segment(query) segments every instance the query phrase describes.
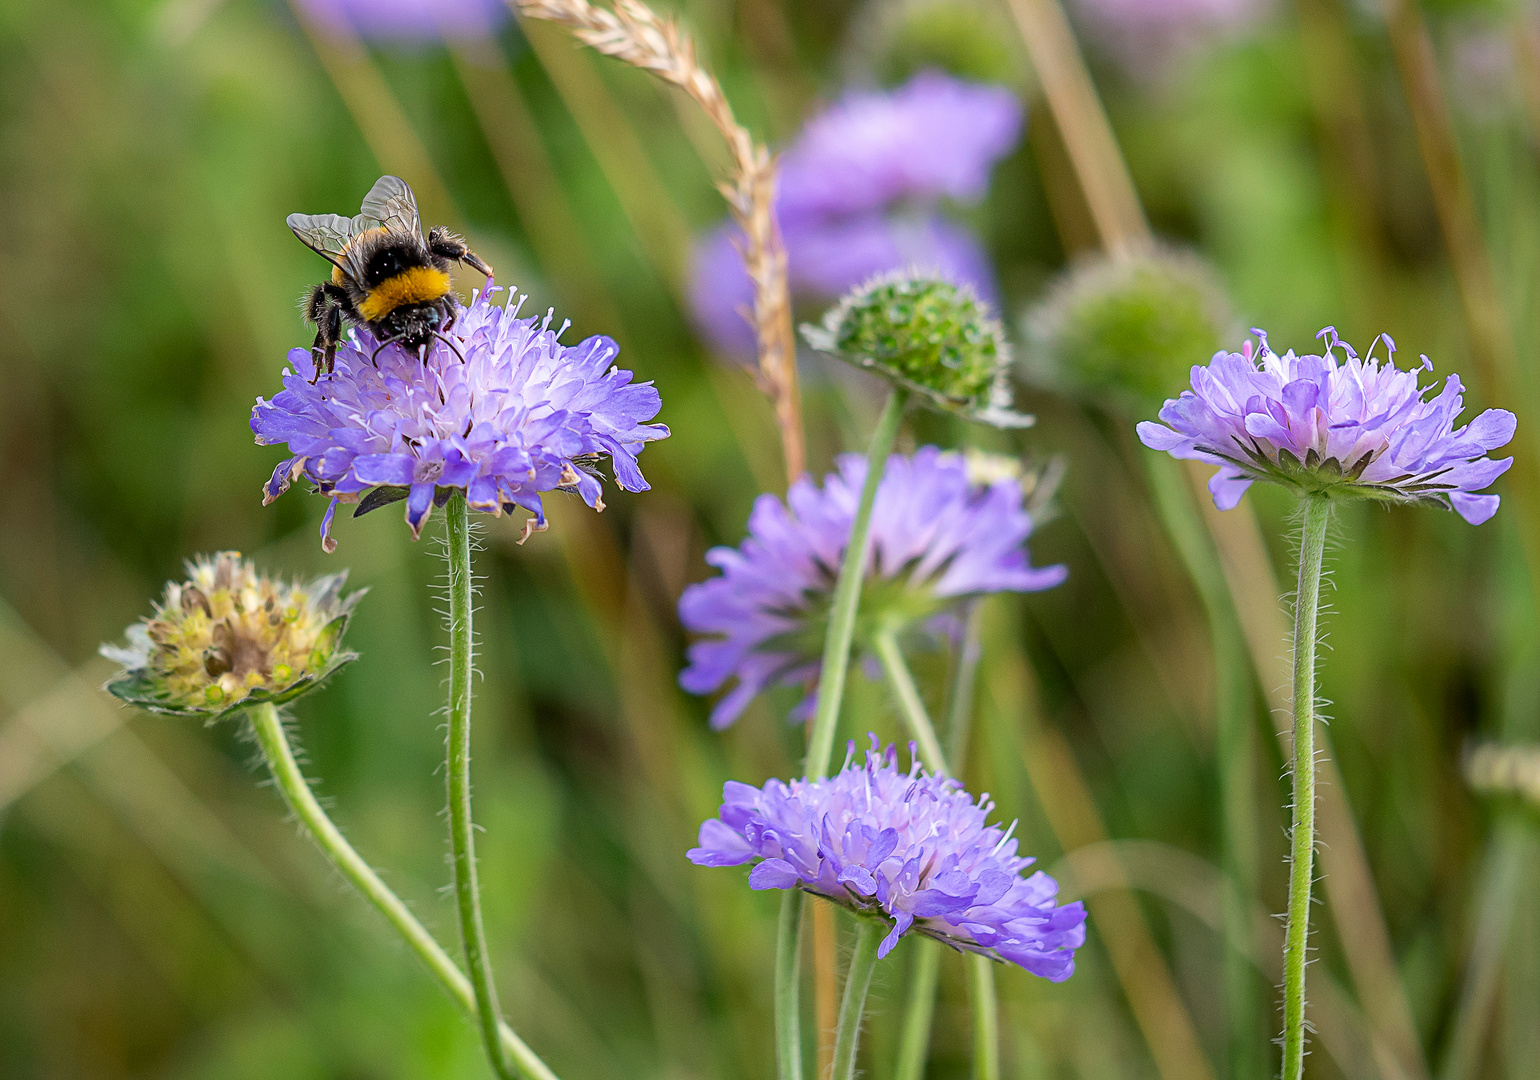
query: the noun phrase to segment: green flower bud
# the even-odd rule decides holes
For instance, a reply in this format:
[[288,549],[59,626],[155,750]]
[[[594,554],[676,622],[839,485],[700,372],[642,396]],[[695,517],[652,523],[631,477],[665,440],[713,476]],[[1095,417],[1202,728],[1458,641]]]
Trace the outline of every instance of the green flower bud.
[[1033,381],[1097,398],[1121,411],[1143,416],[1152,413],[1165,399],[1176,396],[1187,384],[1191,366],[1206,362],[1238,332],[1227,298],[1209,266],[1195,256],[1165,249],[1119,259],[1099,258],[1074,267],[1049,288],[1044,298],[1023,319],[1026,373]]
[[1008,373],[1011,353],[1001,325],[970,288],[914,271],[882,274],[853,289],[825,315],[822,326],[803,325],[802,334],[812,347],[875,372],[917,394],[938,408],[1000,427],[1027,427],[1033,418],[1011,412]]
[[104,687],[118,698],[152,712],[218,718],[251,704],[287,702],[314,688],[357,655],[340,647],[350,613],[363,591],[341,596],[346,571],[309,582],[286,583],[260,574],[236,552],[224,552],[187,563],[188,581],[169,583],[153,615],[128,628],[126,647],[103,645],[100,652],[125,668]]

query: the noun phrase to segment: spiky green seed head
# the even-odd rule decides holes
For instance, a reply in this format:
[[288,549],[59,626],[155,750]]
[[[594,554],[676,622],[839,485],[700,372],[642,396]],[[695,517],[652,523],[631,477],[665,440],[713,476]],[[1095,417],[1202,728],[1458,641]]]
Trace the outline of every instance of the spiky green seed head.
[[285,582],[261,574],[236,552],[223,552],[187,563],[188,580],[169,583],[153,615],[128,628],[126,646],[102,645],[101,654],[124,665],[122,671],[105,685],[109,693],[152,712],[217,718],[252,704],[287,702],[314,688],[357,655],[342,649],[342,639],[351,610],[363,591],[341,595],[346,571],[307,582]]
[[1003,329],[987,305],[968,288],[916,270],[881,274],[852,290],[826,315],[821,326],[803,325],[803,335],[812,347],[876,372],[944,410],[1002,427],[1026,426],[1032,419],[1011,412],[1008,376],[1011,354]]
[[1060,278],[1024,317],[1025,362],[1030,378],[1088,396],[1121,411],[1145,415],[1184,386],[1192,365],[1205,363],[1237,333],[1229,303],[1211,268],[1195,256],[1171,251],[1157,251],[1119,259],[1099,259],[1079,265]]

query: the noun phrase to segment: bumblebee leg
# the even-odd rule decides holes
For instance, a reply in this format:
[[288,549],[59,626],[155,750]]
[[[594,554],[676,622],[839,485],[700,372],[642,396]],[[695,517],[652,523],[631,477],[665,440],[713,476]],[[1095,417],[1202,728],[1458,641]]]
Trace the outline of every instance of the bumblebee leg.
[[445,226],[436,226],[430,231],[427,242],[430,251],[441,257],[466,264],[490,279],[493,275],[493,268],[468,248],[464,240],[451,232]]
[[442,306],[442,314],[447,317],[447,321],[442,321],[439,328],[441,333],[446,334],[451,330],[457,321],[458,313],[458,306],[452,295],[447,295],[439,302]]
[[329,376],[334,372],[335,356],[342,329],[342,308],[334,301],[329,301],[317,322],[318,326],[315,344],[312,349],[313,354],[319,346],[322,351],[320,362],[316,364],[311,383],[317,382],[323,370]]

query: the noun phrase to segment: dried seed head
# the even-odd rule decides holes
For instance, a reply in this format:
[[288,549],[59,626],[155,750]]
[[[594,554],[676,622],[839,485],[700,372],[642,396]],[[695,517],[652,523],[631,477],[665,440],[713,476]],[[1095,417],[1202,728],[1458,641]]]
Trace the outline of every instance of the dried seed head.
[[1031,424],[1031,418],[1011,412],[1007,374],[1011,352],[999,322],[969,288],[917,271],[882,274],[855,288],[825,315],[822,326],[803,325],[803,335],[812,347],[871,370],[916,393],[938,408],[1000,427],[1016,427]]
[[153,616],[127,629],[127,647],[103,645],[102,654],[123,664],[124,669],[105,689],[124,700],[154,712],[215,717],[254,703],[288,701],[313,688],[356,655],[340,648],[349,613],[362,592],[341,596],[346,572],[307,582],[287,583],[261,574],[237,553],[225,552],[188,562],[188,581],[170,583]]

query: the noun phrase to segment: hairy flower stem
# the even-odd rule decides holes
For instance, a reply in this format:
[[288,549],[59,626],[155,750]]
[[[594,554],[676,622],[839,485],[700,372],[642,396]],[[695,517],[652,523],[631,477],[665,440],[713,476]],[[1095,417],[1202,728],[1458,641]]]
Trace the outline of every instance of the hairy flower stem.
[[[817,708],[810,735],[804,775],[817,780],[827,775],[833,747],[868,554],[869,524],[878,485],[896,435],[908,395],[902,388],[894,388],[879,419],[867,453],[867,471],[832,602],[820,678]],[[784,902],[778,928],[776,979],[774,995],[779,1080],[800,1080],[802,1073],[800,1038],[800,955],[789,938],[795,937],[801,920],[792,916],[791,906],[800,911],[801,903],[789,896]]]
[[[885,627],[875,635],[874,645],[926,769],[935,775],[950,775],[936,734],[892,630]],[[968,957],[970,1000],[974,1026],[974,1080],[999,1080],[999,1060],[998,1003],[991,960],[985,956],[976,954]],[[930,1016],[928,1008],[921,1013],[912,999],[906,1014],[906,1029],[902,1037],[906,1049],[909,1041],[928,1038]],[[926,1029],[920,1034],[907,1029],[911,1019],[924,1019]]]
[[775,1032],[779,1080],[801,1080],[803,1073],[799,993],[799,962],[801,950],[801,926],[806,894],[794,889],[784,893],[779,915],[775,973]]
[[[330,862],[373,905],[468,1015],[477,1015],[477,1003],[471,983],[418,920],[350,844],[316,800],[295,759],[276,706],[264,703],[247,710],[257,741],[282,798]],[[531,1080],[558,1080],[546,1064],[506,1025],[499,1025],[498,1036],[502,1050],[517,1063],[519,1070]]]
[[819,678],[816,710],[806,761],[806,776],[812,780],[827,776],[844,690],[856,620],[869,554],[868,544],[871,515],[876,493],[909,395],[906,389],[893,388],[872,436],[867,455],[865,478],[832,601]]
[[836,1034],[832,1080],[854,1080],[858,1043],[867,995],[875,966],[882,930],[875,920],[861,919],[858,926],[854,949],[846,975]]
[[909,995],[903,1022],[898,1060],[894,1072],[894,1080],[922,1080],[928,1055],[943,946],[933,939],[916,936],[909,947],[913,954],[909,983]]
[[476,1010],[486,1052],[496,1074],[506,1080],[513,1074],[504,1056],[498,1034],[500,1012],[486,948],[475,861],[470,779],[471,687],[474,646],[472,618],[472,580],[468,509],[464,494],[456,490],[446,505],[446,550],[449,580],[449,629],[450,639],[449,718],[447,742],[447,792],[455,891],[467,967],[475,993]]
[[1284,956],[1284,987],[1283,1080],[1302,1080],[1305,1032],[1305,985],[1309,912],[1313,870],[1315,791],[1315,661],[1320,584],[1330,504],[1325,496],[1311,496],[1305,500],[1295,612],[1293,671],[1293,806],[1290,874]]

